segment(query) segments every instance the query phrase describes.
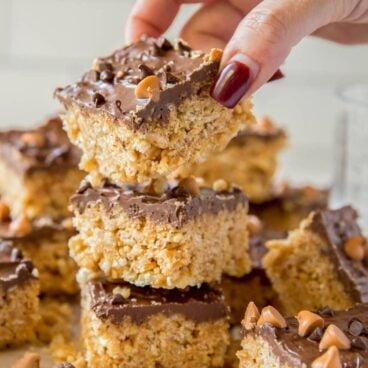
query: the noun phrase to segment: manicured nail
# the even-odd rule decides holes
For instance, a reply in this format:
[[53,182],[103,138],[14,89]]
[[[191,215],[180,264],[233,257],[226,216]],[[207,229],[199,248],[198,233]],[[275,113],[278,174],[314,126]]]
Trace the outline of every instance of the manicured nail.
[[225,66],[217,77],[211,91],[211,95],[214,99],[225,107],[232,108],[239,102],[249,89],[258,72],[258,65],[254,62],[244,55],[235,55]]
[[281,70],[279,68],[268,81],[269,82],[270,82],[284,78],[285,76]]

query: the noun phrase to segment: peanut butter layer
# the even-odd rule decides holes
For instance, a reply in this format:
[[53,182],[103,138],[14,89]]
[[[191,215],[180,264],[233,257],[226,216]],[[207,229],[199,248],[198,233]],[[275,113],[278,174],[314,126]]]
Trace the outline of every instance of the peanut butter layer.
[[[81,80],[69,86],[55,90],[55,95],[67,108],[71,105],[75,105],[84,110],[95,113],[105,113],[115,118],[116,122],[123,123],[135,130],[144,130],[149,122],[168,122],[170,110],[170,105],[180,105],[186,98],[200,93],[203,88],[209,88],[217,73],[219,66],[219,61],[204,60],[204,54],[193,50],[187,45],[180,41],[174,46],[167,40],[163,38],[156,39],[145,37],[135,43],[116,51],[111,55],[98,59],[91,70],[85,74]],[[137,98],[135,91],[138,83],[146,77],[152,75],[158,76],[160,83],[160,90],[158,95],[153,98]]]
[[37,170],[57,170],[62,168],[77,167],[80,159],[80,153],[79,149],[71,144],[66,134],[62,128],[62,121],[57,117],[51,117],[45,121],[43,125],[31,130],[11,130],[0,133],[0,157],[10,166],[20,174],[28,174]]
[[328,308],[315,312],[322,317],[324,321],[324,328],[318,327],[309,334],[303,337],[298,334],[299,323],[295,317],[286,318],[287,328],[277,328],[268,323],[255,327],[255,329],[249,331],[245,331],[245,336],[261,337],[271,348],[274,355],[279,359],[281,363],[288,367],[298,367],[305,366],[310,367],[311,363],[322,354],[319,348],[320,341],[324,332],[329,325],[333,324],[342,330],[348,338],[351,344],[351,348],[344,350],[340,349],[339,353],[342,367],[347,368],[353,368],[368,367],[368,304],[358,304],[347,310],[343,311],[335,311]]
[[228,317],[228,309],[224,301],[223,295],[218,289],[203,285],[199,288],[188,288],[184,290],[176,289],[171,290],[159,289],[155,289],[148,287],[138,287],[124,282],[101,280],[90,281],[87,286],[92,300],[92,309],[97,316],[102,319],[109,319],[113,323],[118,324],[126,318],[130,318],[133,323],[140,324],[152,315],[159,314],[163,314],[167,316],[178,314],[183,316],[188,319],[199,323],[221,319]]
[[[364,243],[364,238],[357,222],[357,213],[351,206],[345,206],[338,210],[316,211],[312,216],[309,229],[322,237],[328,245],[328,249],[321,249],[331,260],[335,266],[335,270],[347,291],[356,302],[368,302],[368,268],[367,261],[362,257],[360,260],[352,259],[346,251],[346,243],[351,239],[361,239]],[[365,244],[357,245],[365,247]]]
[[108,208],[113,204],[119,204],[129,217],[134,218],[149,218],[152,222],[169,224],[175,227],[179,228],[190,221],[206,213],[216,214],[224,210],[230,211],[236,209],[239,204],[243,204],[246,208],[248,205],[247,199],[239,189],[233,188],[228,191],[216,192],[209,188],[201,188],[198,194],[194,196],[184,188],[175,183],[169,186],[162,194],[148,193],[144,193],[144,187],[137,185],[127,185],[119,186],[105,182],[102,187],[94,188],[88,183],[82,186],[76,194],[71,199],[71,203],[75,210],[82,213],[89,203],[100,202]]
[[8,241],[0,241],[0,288],[7,290],[15,286],[24,284],[25,283],[36,278],[34,275],[34,267],[31,261],[23,258],[23,256],[21,252],[12,246],[12,243]]

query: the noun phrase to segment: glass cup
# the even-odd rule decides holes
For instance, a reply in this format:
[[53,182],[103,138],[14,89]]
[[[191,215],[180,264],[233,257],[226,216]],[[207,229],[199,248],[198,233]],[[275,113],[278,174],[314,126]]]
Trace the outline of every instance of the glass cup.
[[368,82],[366,83],[356,83],[345,86],[338,91],[338,95],[342,103],[344,110],[338,125],[336,144],[335,176],[332,191],[332,203],[333,207],[349,204],[353,206],[359,212],[360,218],[360,223],[364,230],[368,231]]

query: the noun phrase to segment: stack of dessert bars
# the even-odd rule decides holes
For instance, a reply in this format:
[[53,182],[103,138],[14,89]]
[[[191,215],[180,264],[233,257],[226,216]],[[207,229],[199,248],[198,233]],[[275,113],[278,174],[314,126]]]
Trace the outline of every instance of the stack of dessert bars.
[[67,209],[70,195],[78,188],[80,180],[85,176],[77,167],[80,156],[79,150],[71,144],[62,128],[62,121],[54,116],[35,129],[29,130],[11,130],[0,133],[0,298],[0,348],[33,340],[36,325],[39,319],[39,296],[74,295],[79,291],[75,278],[77,267],[74,261],[69,257],[68,240],[74,234],[69,213]]
[[163,38],[157,39],[145,38],[104,58],[97,59],[90,70],[76,84],[57,89],[55,94],[68,112],[63,118],[69,139],[82,149],[81,168],[90,174],[70,201],[77,233],[69,242],[71,255],[80,267],[78,278],[82,293],[82,337],[88,367],[222,367],[229,342],[229,311],[218,284],[223,274],[240,277],[250,272],[251,264],[248,248],[248,232],[247,223],[248,201],[241,190],[220,179],[207,186],[191,176],[174,173],[183,164],[192,165],[213,151],[222,150],[241,129],[254,122],[249,100],[244,100],[233,110],[226,109],[210,98],[209,90],[219,69],[221,50],[212,50],[208,56],[193,50],[181,40],[174,44]]

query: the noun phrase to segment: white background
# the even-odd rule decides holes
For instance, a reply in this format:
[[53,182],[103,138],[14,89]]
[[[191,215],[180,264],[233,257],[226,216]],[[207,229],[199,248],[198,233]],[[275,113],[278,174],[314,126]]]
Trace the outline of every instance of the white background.
[[[71,82],[90,66],[92,60],[97,56],[105,54],[122,45],[124,33],[124,25],[134,0],[0,0],[0,127],[20,126],[31,125],[59,107],[52,99],[52,93],[55,87]],[[288,150],[283,158],[280,176],[290,178],[294,181],[306,181],[325,184],[331,183],[335,155],[334,134],[334,127],[342,107],[335,95],[336,88],[347,82],[368,80],[368,46],[353,47],[341,46],[314,39],[307,39],[295,48],[283,68],[287,78],[264,87],[255,97],[257,115],[268,114],[288,130],[292,138]],[[186,5],[177,22],[169,33],[172,38],[177,36],[180,25],[195,7]]]

